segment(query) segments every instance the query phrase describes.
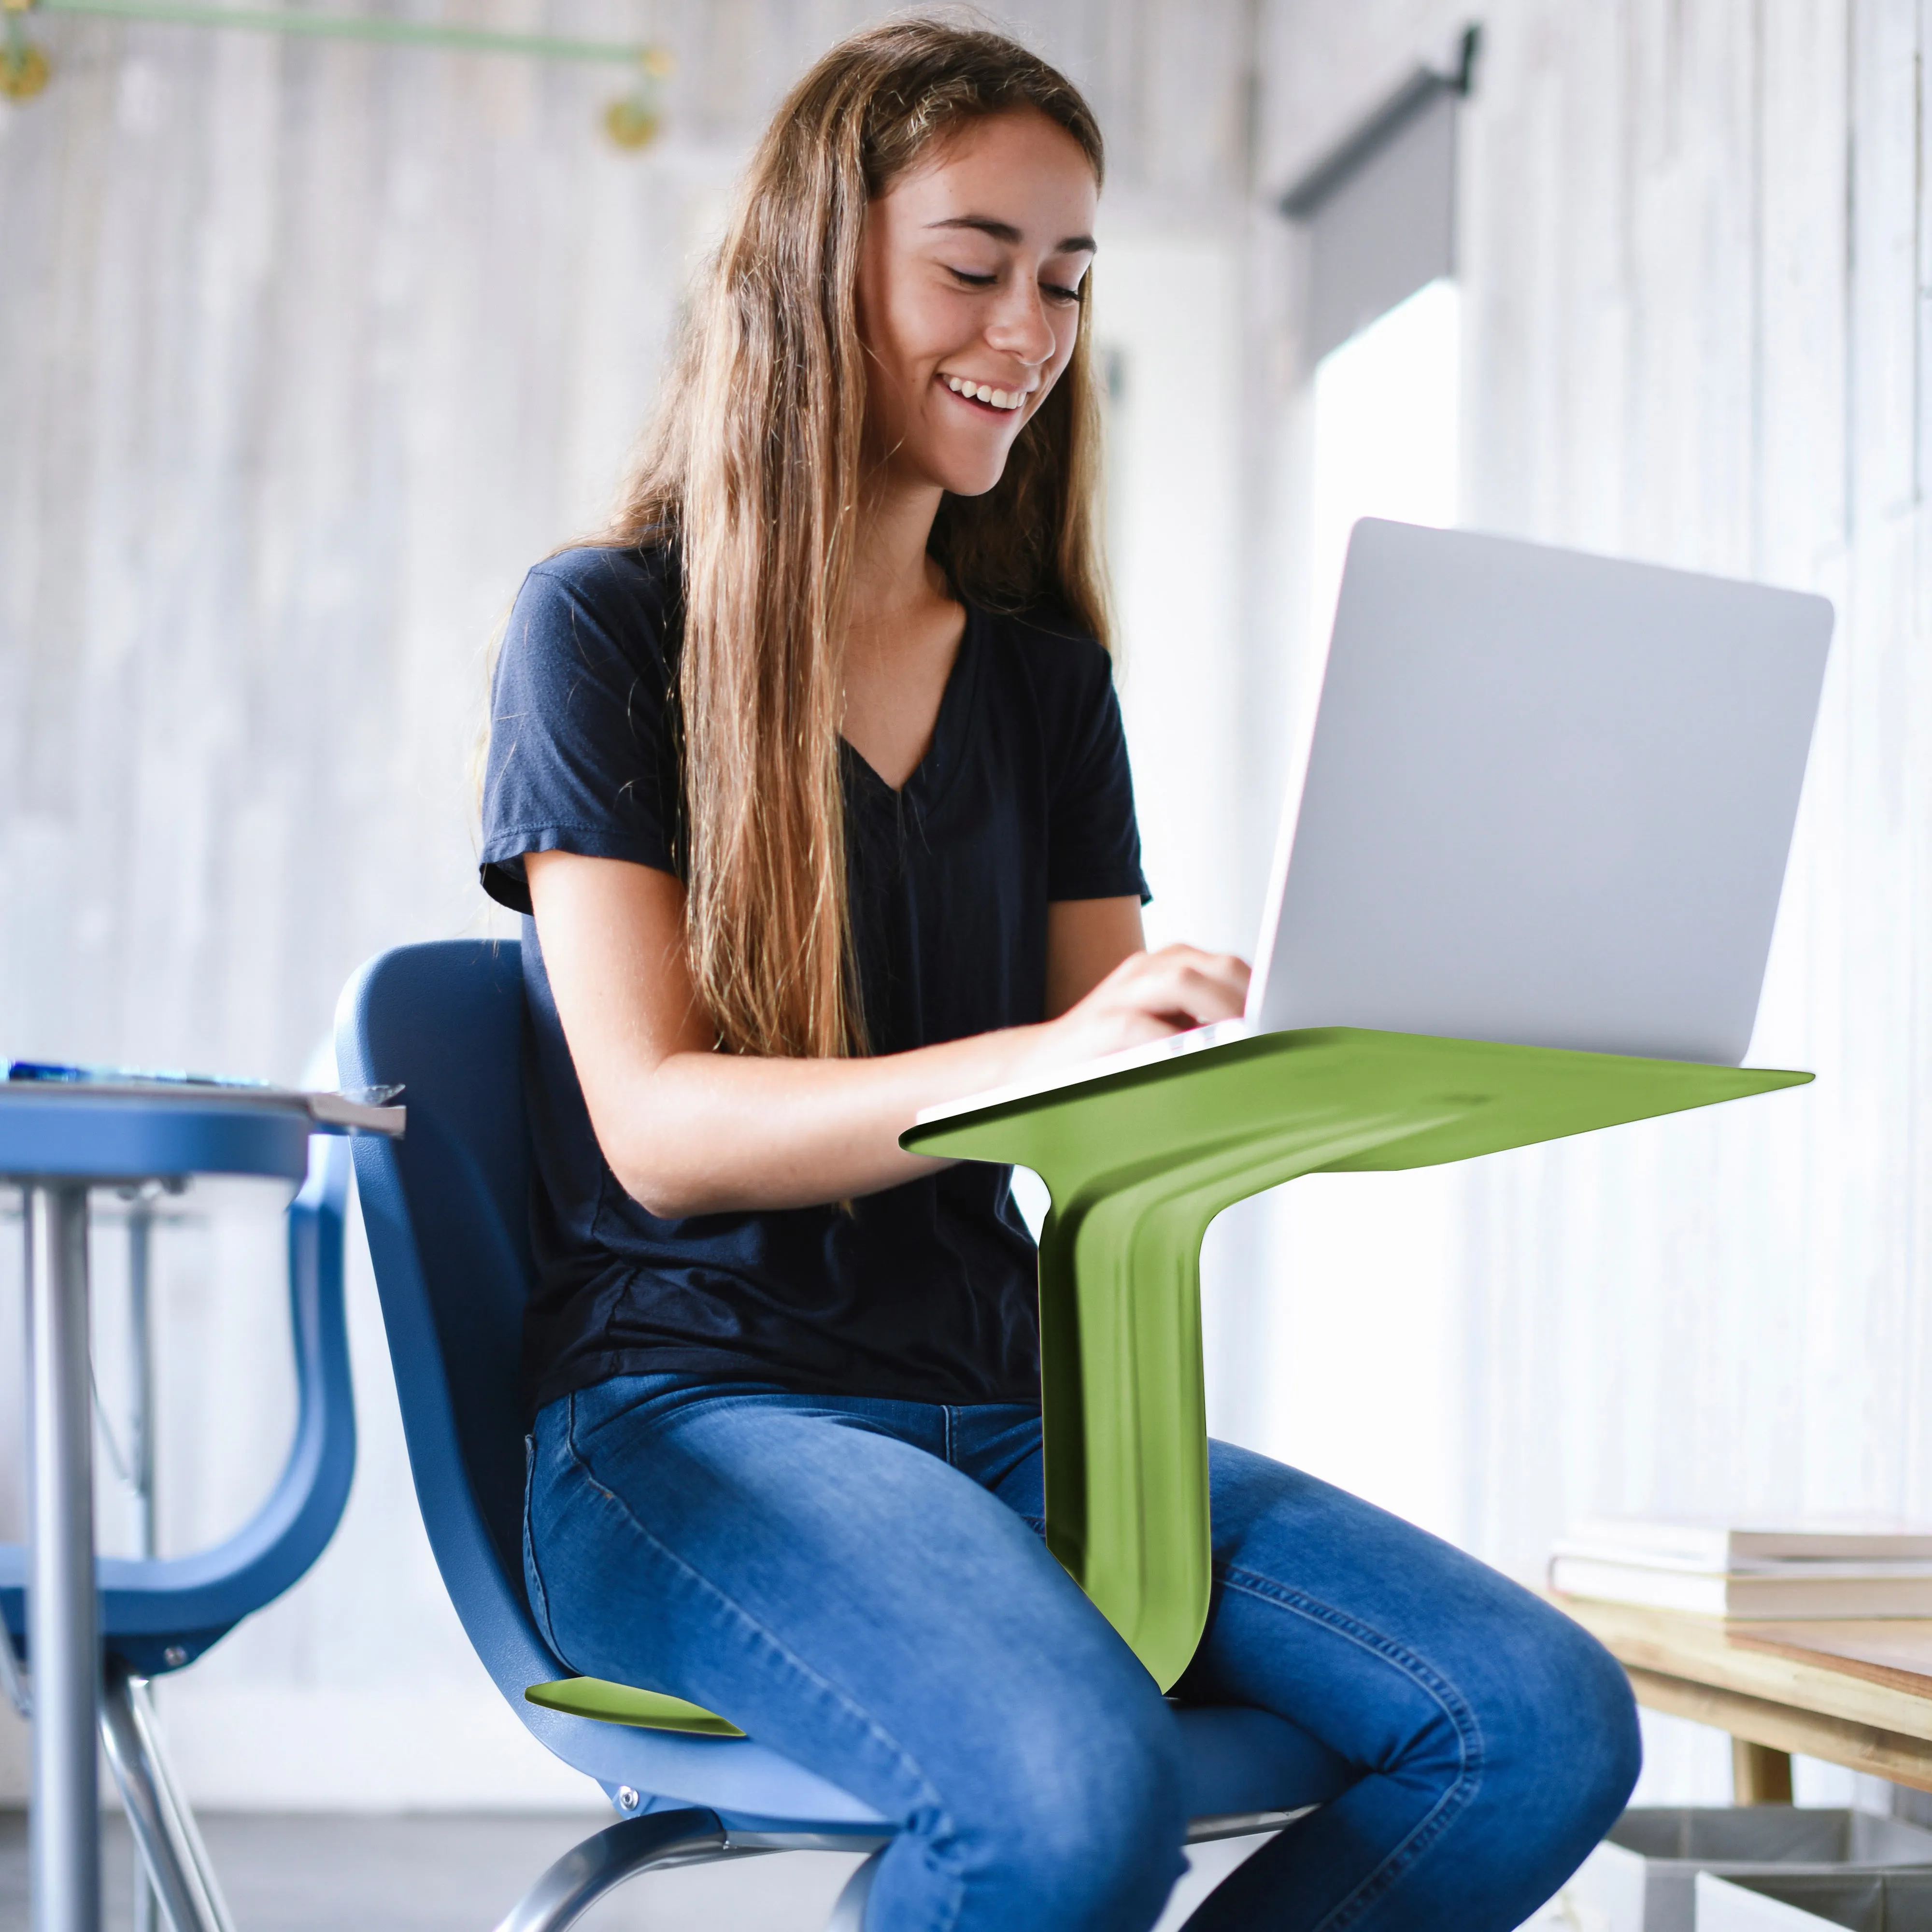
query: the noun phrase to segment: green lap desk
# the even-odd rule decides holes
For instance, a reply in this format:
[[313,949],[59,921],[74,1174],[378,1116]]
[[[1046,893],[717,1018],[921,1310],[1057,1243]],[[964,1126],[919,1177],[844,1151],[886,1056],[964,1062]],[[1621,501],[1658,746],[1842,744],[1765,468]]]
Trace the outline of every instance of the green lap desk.
[[1402,1169],[1447,1162],[1802,1084],[1812,1076],[1344,1028],[1320,1028],[1252,1038],[927,1122],[902,1136],[909,1151],[1024,1166],[1039,1172],[1052,1196],[1039,1254],[1045,1480],[1048,1546],[1166,1690],[1192,1656],[1208,1612],[1210,1578],[1208,1463],[1198,1289],[1200,1249],[1208,1225],[1222,1210],[1253,1194],[1311,1172]]
[[[1211,1553],[1198,1267],[1205,1230],[1221,1210],[1253,1194],[1311,1172],[1402,1169],[1448,1162],[1802,1084],[1810,1073],[1719,1066],[1341,1028],[1270,1034],[952,1114],[908,1130],[902,1144],[919,1154],[1022,1165],[1040,1173],[1053,1199],[1040,1241],[1040,1286],[1047,1543],[1054,1555],[1130,1644],[1164,1691],[1177,1682],[1195,1651],[1209,1610]],[[729,1736],[730,1723],[672,1696],[580,1678],[530,1688],[531,1702],[609,1721]]]

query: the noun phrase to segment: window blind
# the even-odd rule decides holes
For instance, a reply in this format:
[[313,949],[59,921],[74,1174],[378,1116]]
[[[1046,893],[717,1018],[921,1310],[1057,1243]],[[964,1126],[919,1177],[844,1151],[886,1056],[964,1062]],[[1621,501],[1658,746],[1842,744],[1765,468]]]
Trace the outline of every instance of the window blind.
[[1305,346],[1310,365],[1417,290],[1454,271],[1456,106],[1471,85],[1478,34],[1473,27],[1463,34],[1453,71],[1420,68],[1384,105],[1292,186],[1278,204],[1282,214],[1308,227],[1310,257]]

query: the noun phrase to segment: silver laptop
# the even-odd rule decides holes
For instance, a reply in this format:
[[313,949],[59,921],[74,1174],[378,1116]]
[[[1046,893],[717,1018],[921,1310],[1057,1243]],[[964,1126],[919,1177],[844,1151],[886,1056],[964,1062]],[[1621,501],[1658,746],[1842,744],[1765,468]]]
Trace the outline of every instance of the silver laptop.
[[1352,532],[1304,784],[1287,800],[1244,1016],[921,1114],[923,1122],[1255,1034],[1334,1024],[1736,1065],[1752,1033],[1834,618],[1823,598],[1480,535],[1363,520]]

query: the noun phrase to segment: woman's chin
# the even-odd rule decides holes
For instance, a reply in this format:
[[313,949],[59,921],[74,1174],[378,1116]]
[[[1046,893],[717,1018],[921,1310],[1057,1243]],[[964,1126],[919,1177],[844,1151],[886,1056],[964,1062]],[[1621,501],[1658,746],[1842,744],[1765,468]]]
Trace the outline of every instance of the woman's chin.
[[969,497],[983,495],[998,486],[1010,454],[1012,437],[1004,424],[994,424],[988,430],[975,424],[968,427],[976,434],[946,435],[933,433],[937,426],[926,426],[927,434],[903,434],[887,464],[887,474],[896,483],[915,487],[937,488],[950,495]]
[[964,439],[903,439],[885,464],[885,478],[889,488],[938,488],[948,494],[968,497],[982,496],[994,488],[1001,479],[1010,453],[1011,440],[1003,433],[997,438],[976,438],[963,447]]
[[984,495],[995,488],[1004,474],[1006,452],[1002,449],[996,460],[988,462],[982,458],[970,461],[963,460],[934,466],[935,478],[948,494],[968,498]]

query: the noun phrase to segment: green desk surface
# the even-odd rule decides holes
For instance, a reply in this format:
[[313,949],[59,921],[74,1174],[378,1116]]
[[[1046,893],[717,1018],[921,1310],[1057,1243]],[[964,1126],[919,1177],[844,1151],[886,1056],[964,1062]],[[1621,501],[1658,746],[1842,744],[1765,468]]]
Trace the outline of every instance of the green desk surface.
[[1039,1172],[1052,1196],[1039,1258],[1047,1541],[1054,1554],[1129,1642],[1165,1690],[1180,1676],[1205,1624],[1210,1581],[1207,1454],[1198,1294],[1201,1240],[1215,1215],[1246,1196],[1310,1172],[1406,1168],[1454,1161],[1804,1083],[1810,1075],[1331,1028],[1262,1036],[923,1121],[902,1137],[909,1151],[1025,1166]]

